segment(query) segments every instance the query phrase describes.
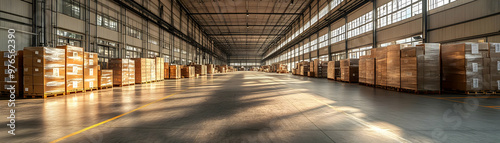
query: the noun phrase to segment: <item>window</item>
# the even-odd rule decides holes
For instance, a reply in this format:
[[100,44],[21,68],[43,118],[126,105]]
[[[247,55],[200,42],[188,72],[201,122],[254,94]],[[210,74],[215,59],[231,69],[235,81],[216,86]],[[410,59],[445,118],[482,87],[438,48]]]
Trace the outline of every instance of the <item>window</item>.
[[373,11],[371,11],[367,13],[354,20],[353,20],[347,24],[348,26],[349,31],[348,32],[348,38],[350,38],[367,32],[372,30],[374,28],[371,28],[373,25],[372,21]]
[[57,41],[57,45],[60,46],[66,45],[77,46],[79,47],[82,46],[82,38],[83,36],[79,34],[74,33],[65,31],[58,29],[57,32],[58,37]]
[[330,10],[331,10],[338,6],[343,0],[332,0],[330,4]]
[[78,19],[82,19],[81,14],[80,14],[82,10],[79,3],[75,1],[71,0],[60,0],[59,2],[60,6],[59,9],[61,13]]
[[430,10],[443,6],[452,2],[454,2],[457,0],[429,0],[428,3],[428,10]]
[[132,37],[140,39],[142,39],[141,35],[141,31],[137,28],[129,26],[127,26],[127,34]]
[[101,26],[114,31],[117,31],[117,20],[113,18],[110,18],[109,16],[101,14],[97,15],[97,25],[100,26]]
[[126,54],[125,58],[140,58],[142,54],[142,49],[131,46],[126,46]]
[[148,58],[152,58],[159,57],[159,53],[157,52],[152,51],[148,51]]
[[331,35],[332,37],[330,45],[331,44],[332,44],[345,40],[345,25],[342,26],[336,29],[331,31]]

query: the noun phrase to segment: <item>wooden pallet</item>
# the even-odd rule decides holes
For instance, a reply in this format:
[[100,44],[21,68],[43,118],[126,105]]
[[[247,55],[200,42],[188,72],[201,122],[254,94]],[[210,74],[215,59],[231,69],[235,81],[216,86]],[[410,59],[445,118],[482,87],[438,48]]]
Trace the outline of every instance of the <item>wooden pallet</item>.
[[74,93],[84,93],[87,91],[85,90],[74,90],[66,92],[66,96],[67,95]]
[[113,86],[103,86],[99,87],[100,90],[109,88],[113,88]]
[[443,92],[448,93],[456,94],[471,95],[494,95],[498,93],[494,91],[468,91],[452,90],[447,90]]
[[92,88],[84,89],[85,91],[89,91],[98,90],[97,86],[96,88]]
[[376,87],[376,85],[374,84],[365,83],[359,82],[360,85],[368,86],[372,87]]
[[418,91],[420,90],[407,89],[401,88],[400,91],[403,92],[417,94],[441,94],[441,91],[436,91],[422,90]]
[[397,87],[385,86],[384,90],[385,89],[388,90],[397,91],[401,91],[401,88]]
[[66,95],[65,92],[61,92],[59,93],[53,93],[37,94],[27,94],[23,95],[23,98],[33,98],[42,97],[40,98],[54,97],[59,96]]
[[341,80],[337,80],[337,81],[347,83],[357,83],[359,82],[354,82]]

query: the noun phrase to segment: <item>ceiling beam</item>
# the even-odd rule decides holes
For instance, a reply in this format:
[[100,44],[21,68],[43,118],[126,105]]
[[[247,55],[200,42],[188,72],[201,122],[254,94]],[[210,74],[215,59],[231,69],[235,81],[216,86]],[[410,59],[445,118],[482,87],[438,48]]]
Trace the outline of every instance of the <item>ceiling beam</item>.
[[251,15],[301,15],[301,13],[189,13],[189,15],[218,15],[222,14],[227,15],[240,15],[238,14],[244,15],[248,15],[246,14]]
[[218,27],[225,26],[229,27],[232,26],[242,26],[261,27],[268,26],[272,27],[270,26],[284,27],[289,25],[201,25],[199,26],[206,27],[215,27],[220,26]]
[[253,34],[237,33],[227,33],[223,34],[208,34],[206,35],[213,36],[281,36],[284,34]]

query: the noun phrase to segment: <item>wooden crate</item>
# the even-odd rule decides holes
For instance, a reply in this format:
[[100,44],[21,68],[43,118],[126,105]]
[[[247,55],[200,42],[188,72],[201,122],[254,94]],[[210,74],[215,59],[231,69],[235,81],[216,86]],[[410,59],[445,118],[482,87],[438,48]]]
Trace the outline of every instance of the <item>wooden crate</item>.
[[23,71],[24,75],[23,79],[24,85],[24,96],[42,96],[46,97],[46,95],[57,95],[66,93],[65,66],[66,65],[65,50],[63,49],[44,47],[25,47],[23,53],[23,63],[24,69]]
[[65,88],[66,94],[82,91],[84,90],[83,65],[84,67],[84,51],[82,47],[78,47],[66,45],[64,46],[57,46],[57,48],[64,49],[65,51],[65,56],[66,60],[65,65],[66,71],[65,69],[66,89]]

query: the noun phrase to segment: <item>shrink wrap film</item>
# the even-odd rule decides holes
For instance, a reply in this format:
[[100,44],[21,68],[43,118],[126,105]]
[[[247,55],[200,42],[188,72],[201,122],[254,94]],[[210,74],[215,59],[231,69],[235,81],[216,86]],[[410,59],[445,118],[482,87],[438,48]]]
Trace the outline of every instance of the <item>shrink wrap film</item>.
[[156,57],[155,59],[155,63],[156,81],[163,80],[164,78],[164,59],[159,57]]
[[[11,54],[10,52],[6,51],[1,51],[0,54],[0,63],[3,63],[0,67],[0,72],[1,70],[0,77],[1,81],[0,82],[0,92],[3,94],[0,96],[9,97],[11,93],[10,89],[12,85],[15,87],[14,94],[17,96],[22,95],[24,90],[23,91],[24,83],[24,74],[23,69],[24,71],[23,58],[23,51],[16,51],[15,53]],[[13,77],[14,78],[11,78],[10,73],[12,73]],[[12,67],[10,68],[9,68],[9,64]],[[11,70],[9,74],[9,69],[10,69]],[[11,68],[14,67],[15,67],[15,69]],[[17,82],[12,82],[15,81]]]
[[84,51],[82,47],[78,47],[66,45],[64,46],[57,46],[57,48],[65,50],[65,54],[66,60],[65,66],[66,70],[65,69],[66,83],[66,91],[67,93],[79,91],[83,91],[84,89],[84,80],[83,76],[84,72],[83,70],[84,62]]
[[127,59],[129,63],[128,66],[128,84],[135,84],[135,61],[133,60]]
[[150,63],[146,62],[148,60],[145,58],[134,58],[130,60],[134,60],[135,66],[135,83],[141,84],[140,83],[150,82],[151,81],[150,70]]
[[454,44],[448,44],[442,45],[441,52],[441,56],[443,65],[441,66],[443,75],[442,76],[442,86],[443,90],[450,91],[465,91],[469,92],[490,90],[491,86],[489,82],[491,81],[489,67],[491,60],[488,58],[489,54],[489,50],[487,46],[481,46],[477,43],[458,43]]
[[207,74],[214,74],[215,72],[215,68],[213,64],[207,64]]
[[181,78],[181,67],[178,65],[170,65],[170,77],[168,78],[173,79],[177,79]]
[[111,59],[108,65],[109,68],[113,70],[113,85],[121,86],[126,85],[128,84],[129,76],[128,71],[129,63],[129,59]]
[[195,71],[194,67],[190,66],[186,66],[182,68],[181,73],[183,77],[188,78],[195,77],[195,73],[194,69]]
[[113,70],[109,69],[104,69],[99,71],[99,84],[98,82],[99,88],[108,87],[112,87],[113,85]]
[[170,77],[169,78],[170,74],[170,71],[169,70],[170,66],[169,63],[164,63],[164,79],[169,79]]
[[65,50],[63,49],[44,47],[26,47],[23,51],[24,57],[23,55],[24,77],[24,94],[36,96],[37,95],[41,96],[49,94],[58,94],[65,93],[66,90],[65,81],[66,65]]
[[84,52],[84,76],[83,74],[84,80],[84,89],[97,89],[98,87],[98,72],[99,68],[98,61],[98,55],[99,54],[95,53]]
[[359,67],[359,59],[344,59],[340,61],[341,76],[340,80],[342,81],[349,82],[358,82],[358,78],[359,74],[358,75]]
[[408,47],[401,49],[401,88],[406,89],[417,91],[440,91],[440,44],[436,43],[426,43],[424,44],[418,45],[415,47]]

